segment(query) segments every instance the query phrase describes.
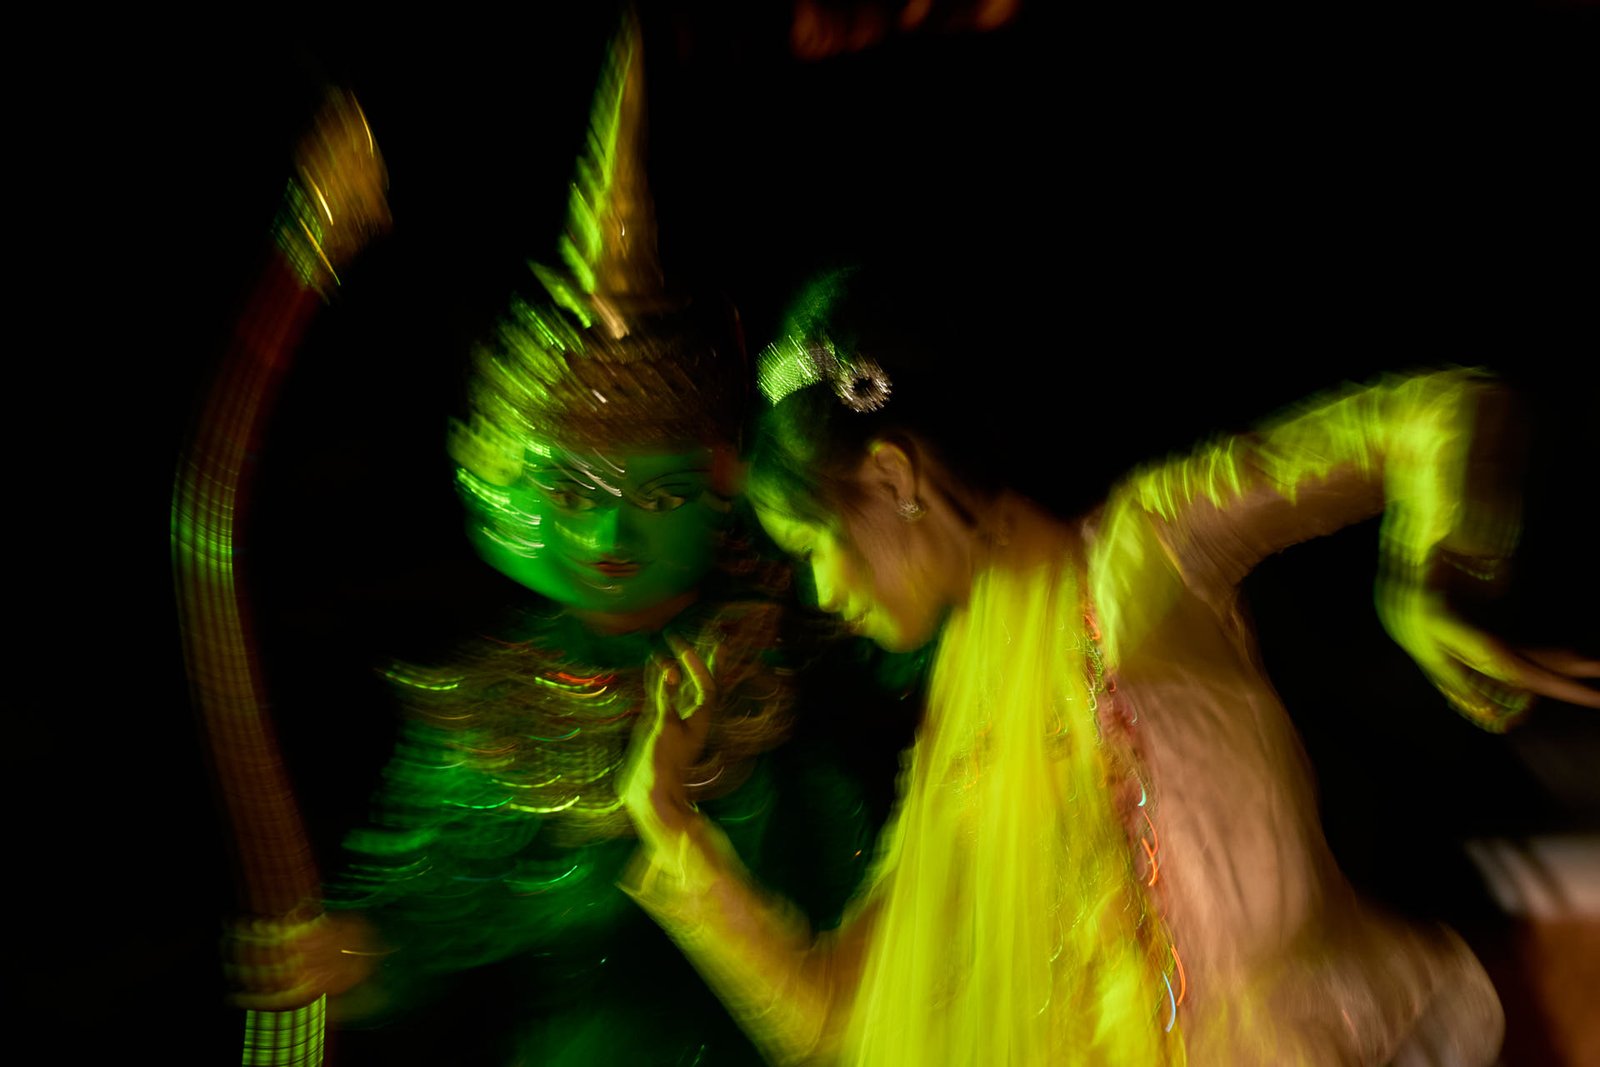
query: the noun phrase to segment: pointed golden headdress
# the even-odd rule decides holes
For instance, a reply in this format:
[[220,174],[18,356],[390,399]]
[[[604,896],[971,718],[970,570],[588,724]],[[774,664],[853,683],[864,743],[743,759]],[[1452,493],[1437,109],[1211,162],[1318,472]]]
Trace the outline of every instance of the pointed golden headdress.
[[456,428],[451,449],[458,462],[491,482],[505,484],[503,467],[519,468],[529,442],[575,447],[664,447],[736,441],[744,413],[745,369],[735,318],[725,305],[699,305],[668,291],[659,261],[654,207],[645,170],[646,127],[643,55],[638,17],[630,11],[614,40],[597,91],[585,145],[572,184],[566,231],[559,244],[561,266],[530,263],[540,294],[535,300],[515,299],[490,342],[476,353],[470,392],[471,423]]

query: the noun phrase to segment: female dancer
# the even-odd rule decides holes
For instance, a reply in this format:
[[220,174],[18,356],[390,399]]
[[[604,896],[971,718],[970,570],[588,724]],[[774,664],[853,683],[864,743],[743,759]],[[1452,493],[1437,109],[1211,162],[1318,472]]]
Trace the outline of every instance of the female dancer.
[[1067,521],[1033,501],[1006,454],[988,450],[973,392],[995,381],[994,338],[960,330],[959,300],[838,274],[813,287],[759,368],[768,410],[752,464],[752,497],[773,539],[811,568],[820,605],[887,649],[934,647],[923,717],[871,884],[840,929],[815,938],[784,904],[755,889],[720,830],[675,785],[700,742],[698,691],[686,690],[643,734],[625,794],[644,843],[628,888],[677,941],[773,1060],[885,1063],[1489,1064],[1498,1050],[1504,1018],[1487,975],[1453,932],[1401,923],[1360,900],[1339,872],[1320,830],[1307,766],[1291,723],[1264,674],[1238,602],[1238,582],[1267,554],[1381,512],[1384,520],[1378,606],[1386,627],[1458,709],[1489,730],[1506,729],[1538,694],[1597,707],[1600,695],[1572,679],[1596,669],[1569,656],[1535,664],[1452,616],[1445,586],[1491,574],[1516,537],[1516,516],[1493,484],[1492,434],[1505,397],[1485,374],[1458,369],[1391,380],[1317,402],[1252,434],[1227,439],[1127,478],[1088,517]]

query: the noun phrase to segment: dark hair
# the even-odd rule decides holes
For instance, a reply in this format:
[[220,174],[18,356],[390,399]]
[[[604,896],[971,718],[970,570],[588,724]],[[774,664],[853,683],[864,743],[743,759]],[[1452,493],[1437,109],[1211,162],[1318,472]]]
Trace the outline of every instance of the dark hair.
[[1049,336],[1037,335],[1040,310],[1012,283],[928,271],[910,263],[828,271],[804,289],[781,337],[757,359],[770,400],[774,364],[787,371],[790,389],[765,411],[755,435],[751,469],[759,490],[777,495],[776,505],[813,522],[851,503],[849,477],[873,439],[914,438],[920,448],[931,451],[977,503],[1012,488],[1066,513],[1098,501],[1108,480],[1094,476],[1063,487],[1063,420],[1047,418],[1051,410],[1064,411],[1058,354],[1065,346],[1058,321],[1042,323]]

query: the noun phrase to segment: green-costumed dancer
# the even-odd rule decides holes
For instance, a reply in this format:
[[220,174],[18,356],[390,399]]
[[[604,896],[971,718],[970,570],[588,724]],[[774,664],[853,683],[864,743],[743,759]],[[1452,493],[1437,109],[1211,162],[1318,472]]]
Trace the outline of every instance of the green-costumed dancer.
[[[644,167],[643,69],[638,21],[628,16],[609,56],[574,182],[559,265],[533,264],[537,298],[515,300],[473,362],[467,417],[454,424],[449,443],[472,542],[483,560],[539,597],[511,626],[464,644],[446,664],[397,664],[388,672],[409,714],[368,827],[349,837],[350,864],[332,887],[333,904],[370,919],[375,937],[346,959],[377,962],[332,1011],[370,1029],[342,1037],[348,1051],[380,1043],[382,1059],[459,1063],[757,1063],[757,1055],[671,944],[614,884],[637,843],[615,789],[637,721],[653,700],[691,698],[709,733],[704,756],[682,783],[759,857],[765,848],[782,868],[805,868],[816,899],[841,908],[869,836],[847,776],[812,767],[790,788],[769,754],[793,725],[790,677],[777,656],[785,616],[777,598],[788,572],[761,562],[742,535],[734,504],[738,443],[752,377],[727,305],[677,297],[664,285]],[[779,793],[817,814],[791,822]],[[818,828],[809,846],[796,825]],[[816,862],[794,861],[810,846]]]

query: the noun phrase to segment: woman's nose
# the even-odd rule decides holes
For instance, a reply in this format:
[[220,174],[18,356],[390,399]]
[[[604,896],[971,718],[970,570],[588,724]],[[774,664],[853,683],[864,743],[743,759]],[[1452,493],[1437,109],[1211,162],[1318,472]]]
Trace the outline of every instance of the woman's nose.
[[812,577],[818,605],[821,610],[832,613],[839,611],[841,606],[837,600],[835,584],[822,569],[813,562],[812,567]]
[[621,559],[627,558],[628,546],[627,525],[624,515],[625,507],[618,505],[596,509],[589,537],[591,548],[597,556]]

